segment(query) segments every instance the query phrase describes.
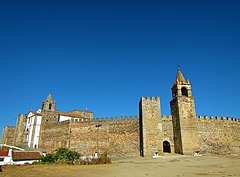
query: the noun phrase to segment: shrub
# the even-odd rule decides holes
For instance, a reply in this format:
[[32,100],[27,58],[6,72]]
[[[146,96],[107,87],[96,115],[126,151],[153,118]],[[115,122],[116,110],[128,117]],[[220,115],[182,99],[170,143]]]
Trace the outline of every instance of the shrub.
[[40,162],[45,163],[54,163],[56,160],[54,155],[52,154],[48,154],[44,157],[41,157],[40,160]]
[[53,154],[48,154],[44,157],[40,158],[40,163],[60,163],[73,164],[75,160],[79,159],[80,155],[78,152],[71,150],[70,150],[66,148],[59,148],[54,151],[57,153]]
[[76,159],[79,159],[80,155],[78,152],[71,150],[70,150],[66,148],[59,148],[55,150],[56,152],[55,157],[57,162],[58,161],[64,163],[69,163],[73,164]]

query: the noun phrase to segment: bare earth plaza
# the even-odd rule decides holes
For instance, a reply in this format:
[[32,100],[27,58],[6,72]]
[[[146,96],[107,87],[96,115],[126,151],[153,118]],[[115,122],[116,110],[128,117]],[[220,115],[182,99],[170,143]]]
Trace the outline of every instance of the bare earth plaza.
[[47,177],[57,176],[62,177],[120,177],[124,176],[131,177],[153,177],[157,176],[162,177],[194,177],[198,176],[215,177],[236,177],[240,176],[239,163],[240,165],[240,159],[233,158],[205,156],[199,157],[191,157],[187,157],[169,158],[160,158],[156,159],[146,158],[129,158],[121,160],[115,161],[111,164],[105,165],[91,165],[87,166],[85,165],[81,166],[77,165],[39,165],[11,166],[7,166],[3,168],[4,172],[0,175],[6,177],[12,176],[25,177],[27,176],[36,177],[42,176]]

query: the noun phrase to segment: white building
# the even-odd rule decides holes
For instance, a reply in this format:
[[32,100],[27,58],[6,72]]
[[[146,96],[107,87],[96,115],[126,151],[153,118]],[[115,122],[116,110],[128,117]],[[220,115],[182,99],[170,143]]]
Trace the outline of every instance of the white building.
[[40,152],[31,152],[21,151],[17,151],[10,149],[6,150],[0,150],[0,165],[22,165],[26,163],[32,164],[33,162],[37,162],[42,156]]
[[[39,148],[39,138],[41,129],[42,115],[42,109],[39,109],[37,112],[31,111],[27,114],[27,119],[25,131],[25,137],[24,139],[27,144],[29,148]],[[71,121],[78,122],[87,121],[90,119],[78,113],[75,113],[80,111],[78,110],[76,110],[76,112],[58,112],[57,110],[58,116],[58,122],[67,121]],[[51,110],[54,109],[55,109],[55,103],[52,99],[52,98],[51,94],[49,94],[45,102],[50,103],[46,106]],[[79,112],[89,113],[87,110],[85,111],[81,111]],[[44,101],[43,103],[43,107],[47,105],[44,105]]]
[[0,165],[13,164],[12,155],[12,150],[11,149],[9,150],[0,150]]

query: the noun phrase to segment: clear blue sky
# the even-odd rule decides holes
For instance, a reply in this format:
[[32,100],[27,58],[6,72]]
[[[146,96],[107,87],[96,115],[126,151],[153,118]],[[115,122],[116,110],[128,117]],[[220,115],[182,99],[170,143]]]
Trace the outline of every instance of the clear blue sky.
[[1,97],[0,108],[0,134],[4,125],[15,125],[18,113],[26,113],[33,108],[36,112],[50,91],[57,104],[57,109],[65,112],[77,109],[87,109],[94,112],[95,117],[104,117],[138,115],[138,103],[141,96],[161,96],[162,114],[170,114],[169,105],[171,98],[171,87],[176,75],[179,64],[184,75],[190,79],[195,97],[196,110],[198,115],[212,115],[240,117],[240,59],[240,1],[222,0],[214,1],[210,0],[206,1],[163,1],[159,0],[137,1],[126,0],[116,1],[71,1],[52,0],[44,1],[22,1],[0,0],[0,93]]

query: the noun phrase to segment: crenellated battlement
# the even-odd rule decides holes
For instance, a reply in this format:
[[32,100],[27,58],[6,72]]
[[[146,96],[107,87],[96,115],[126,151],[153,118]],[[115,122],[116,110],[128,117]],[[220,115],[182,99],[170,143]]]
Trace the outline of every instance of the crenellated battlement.
[[[85,122],[89,122],[89,119],[80,119],[82,120],[78,119],[70,119],[72,120],[68,120],[66,121],[74,122],[78,122],[82,123]],[[65,122],[64,120],[63,122]]]
[[239,122],[240,124],[240,119],[239,118],[235,118],[222,116],[198,116],[198,119],[202,121],[204,120],[211,121],[228,121]]
[[168,117],[165,115],[164,114],[161,118],[161,120],[169,120],[167,121],[172,120],[172,115],[168,115]]
[[134,120],[138,120],[139,119],[138,116],[118,116],[120,117],[116,116],[115,117],[111,117],[101,118],[94,118],[94,121],[96,122],[103,121],[107,121],[105,122],[110,121],[125,121]]
[[160,97],[159,96],[155,97],[154,96],[150,97],[151,96],[143,97],[142,95],[141,100],[142,101],[151,102],[160,101]]
[[99,118],[95,118],[90,121],[88,120],[84,120],[80,121],[76,119],[77,120],[72,120],[69,122],[74,123],[87,123],[92,122],[90,123],[95,122],[107,122],[105,123],[110,122],[123,122],[127,121],[125,122],[134,121],[132,120],[137,121],[139,120],[139,117],[137,116],[116,116],[114,117]]

